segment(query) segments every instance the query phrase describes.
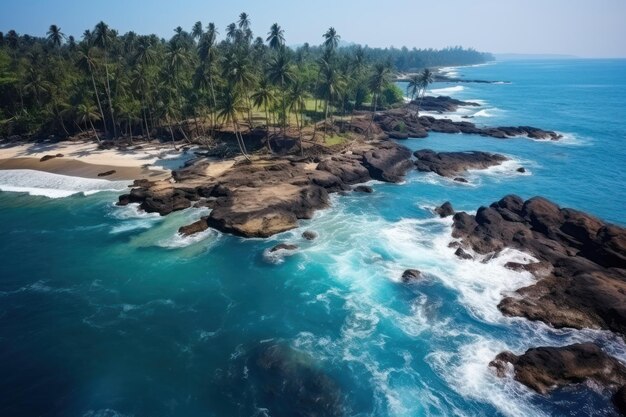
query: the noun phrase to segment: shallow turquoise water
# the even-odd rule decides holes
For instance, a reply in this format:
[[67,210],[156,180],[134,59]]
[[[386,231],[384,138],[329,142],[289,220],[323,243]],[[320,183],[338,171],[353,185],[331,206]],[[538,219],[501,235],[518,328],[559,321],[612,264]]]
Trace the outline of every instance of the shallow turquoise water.
[[[191,241],[176,237],[177,228],[202,214],[193,210],[161,218],[114,206],[115,192],[53,199],[17,193],[0,193],[0,226],[3,236],[0,275],[0,416],[255,416],[306,415],[307,404],[292,396],[279,400],[266,391],[274,382],[272,375],[258,370],[257,352],[273,345],[287,346],[296,352],[286,357],[288,374],[301,382],[312,378],[339,395],[347,416],[612,416],[606,394],[589,389],[566,389],[545,399],[508,380],[496,379],[486,364],[503,348],[520,352],[532,346],[594,340],[625,361],[625,344],[605,332],[554,330],[544,325],[501,316],[496,307],[503,293],[533,282],[530,276],[503,269],[505,261],[525,256],[514,252],[487,264],[456,259],[448,247],[450,221],[435,219],[429,209],[449,199],[457,209],[473,210],[513,192],[525,197],[542,195],[616,223],[626,224],[626,193],[621,176],[626,163],[626,98],[626,60],[507,62],[455,70],[465,77],[512,81],[508,84],[469,84],[450,90],[453,85],[437,84],[432,87],[459,98],[485,101],[472,121],[490,125],[527,124],[567,133],[560,144],[522,139],[501,140],[471,136],[434,134],[428,138],[403,141],[410,149],[487,150],[508,154],[515,160],[501,169],[469,175],[470,185],[457,184],[427,174],[411,173],[404,184],[374,184],[374,195],[333,196],[333,207],[302,223],[301,228],[267,240],[244,240],[210,231]],[[269,258],[264,251],[281,241],[297,242],[302,249],[291,257]],[[427,278],[413,287],[398,283],[405,268],[419,268]],[[311,228],[321,236],[313,242],[304,241],[299,234]],[[527,168],[526,176],[515,172],[518,165]]]

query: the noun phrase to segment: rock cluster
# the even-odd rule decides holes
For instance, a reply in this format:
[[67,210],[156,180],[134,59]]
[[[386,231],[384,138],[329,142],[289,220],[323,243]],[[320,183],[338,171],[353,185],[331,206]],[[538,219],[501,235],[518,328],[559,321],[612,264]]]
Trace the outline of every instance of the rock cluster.
[[412,165],[410,150],[392,142],[371,141],[366,143],[356,143],[343,152],[321,158],[318,162],[309,160],[269,159],[235,166],[215,177],[211,175],[211,161],[200,159],[191,165],[173,173],[173,181],[136,181],[131,193],[120,196],[118,204],[139,203],[141,208],[148,212],[157,212],[163,215],[190,207],[198,201],[213,209],[210,215],[189,226],[180,229],[181,234],[190,234],[211,227],[224,232],[246,237],[267,237],[296,227],[298,219],[310,219],[315,210],[326,207],[329,201],[328,194],[350,189],[350,185],[361,183],[374,179],[389,182],[399,182]]
[[505,139],[522,136],[540,140],[559,140],[563,136],[557,133],[529,126],[509,127],[480,127],[468,121],[453,121],[449,119],[426,116],[417,116],[415,110],[408,108],[395,109],[376,115],[374,120],[389,137],[394,139],[423,138],[428,136],[428,132],[432,132],[456,134],[460,133],[486,136],[501,139]]
[[464,245],[481,254],[496,253],[509,246],[529,253],[540,261],[534,271],[541,279],[534,285],[520,289],[515,297],[505,297],[498,306],[504,314],[542,321],[555,327],[602,328],[626,335],[626,229],[606,223],[580,211],[560,207],[545,199],[537,197],[524,201],[518,196],[510,195],[487,207],[480,207],[475,216],[462,212],[454,214],[453,236],[460,238]]

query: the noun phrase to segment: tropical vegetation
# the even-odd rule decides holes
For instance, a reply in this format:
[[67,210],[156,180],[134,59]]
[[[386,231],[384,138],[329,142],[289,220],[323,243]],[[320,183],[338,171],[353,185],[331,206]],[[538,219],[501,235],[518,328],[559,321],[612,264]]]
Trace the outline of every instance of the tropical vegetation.
[[[376,49],[356,45],[342,46],[339,34],[332,27],[323,33],[321,46],[287,47],[285,31],[275,22],[262,37],[252,33],[250,15],[241,13],[237,21],[228,25],[222,35],[215,24],[197,22],[187,31],[181,27],[176,27],[170,40],[129,32],[122,35],[102,21],[84,32],[80,40],[66,35],[58,25],[50,25],[44,37],[21,35],[12,30],[0,34],[0,136],[21,135],[27,137],[67,136],[82,135],[98,140],[123,139],[131,142],[136,138],[196,141],[211,141],[218,136],[228,134],[233,135],[242,154],[248,155],[244,136],[252,131],[275,137],[290,137],[298,140],[301,150],[303,133],[307,127],[322,140],[326,139],[327,127],[348,119],[357,110],[373,111],[402,102],[403,94],[392,81],[392,74],[398,70],[423,69],[428,66],[467,64],[486,61],[490,56],[458,47],[441,50]],[[411,80],[409,94],[414,100],[422,96],[433,73],[428,70],[430,79]],[[268,151],[272,151],[270,141],[266,141]]]

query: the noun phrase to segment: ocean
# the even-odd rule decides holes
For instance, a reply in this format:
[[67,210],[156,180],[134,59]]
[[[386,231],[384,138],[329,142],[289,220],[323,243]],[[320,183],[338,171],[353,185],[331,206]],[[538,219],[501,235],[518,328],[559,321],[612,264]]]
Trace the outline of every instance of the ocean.
[[[447,200],[458,210],[474,211],[512,192],[526,198],[539,195],[621,225],[626,225],[626,190],[623,179],[626,157],[626,60],[503,61],[479,66],[446,69],[452,75],[503,83],[433,84],[432,93],[482,103],[481,108],[461,109],[452,117],[492,126],[529,125],[561,132],[565,138],[557,142],[517,138],[505,140],[466,135],[431,134],[428,138],[400,141],[410,149],[481,150],[503,153],[513,159],[499,167],[472,172],[464,185],[430,174],[411,172],[402,184],[371,183],[374,194],[333,195],[331,207],[300,223],[300,228],[266,239],[242,239],[209,230],[187,239],[176,235],[177,228],[207,214],[206,209],[191,209],[164,217],[139,212],[135,206],[114,206],[122,185],[0,171],[0,217],[0,415],[5,416],[390,416],[615,416],[607,393],[592,387],[569,387],[544,397],[509,379],[498,379],[487,365],[502,349],[520,353],[531,347],[593,341],[626,363],[626,344],[608,331],[553,329],[544,324],[502,316],[496,306],[505,294],[532,283],[532,275],[503,268],[506,261],[528,259],[526,254],[512,250],[488,263],[458,259],[448,247],[452,220],[436,218],[431,209]],[[425,279],[410,285],[401,283],[402,272],[410,267],[421,270]],[[296,243],[301,248],[290,256],[268,252],[280,242]],[[300,237],[304,230],[314,230],[320,236],[311,242]]]

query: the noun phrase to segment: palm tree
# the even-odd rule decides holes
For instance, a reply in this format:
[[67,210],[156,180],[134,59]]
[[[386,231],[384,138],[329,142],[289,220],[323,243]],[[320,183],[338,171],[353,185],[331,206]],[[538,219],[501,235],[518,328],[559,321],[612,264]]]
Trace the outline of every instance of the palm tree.
[[201,22],[197,21],[192,28],[191,34],[193,39],[198,40],[202,37],[203,33],[203,27]]
[[227,87],[224,91],[218,103],[218,117],[227,123],[232,123],[239,148],[243,156],[249,161],[251,161],[245,149],[245,144],[240,132],[237,115],[242,110],[241,99],[236,88],[231,88]]
[[250,19],[248,14],[244,12],[243,12],[239,15],[238,26],[240,30],[246,31],[250,26]]
[[419,83],[421,90],[421,94],[419,102],[417,108],[417,114],[419,117],[419,110],[428,87],[434,80],[434,75],[430,69],[427,68],[422,71],[422,73],[418,75]]
[[78,59],[77,63],[79,67],[85,72],[89,73],[91,78],[93,88],[97,103],[99,109],[105,132],[105,135],[108,136],[108,130],[107,125],[105,119],[103,108],[101,103],[94,74],[96,65],[95,62],[95,58],[93,53],[93,49],[86,44],[80,46],[78,54]]
[[47,39],[53,46],[54,47],[58,48],[62,45],[64,38],[65,40],[65,35],[61,32],[61,28],[54,24],[51,24],[47,33]]
[[270,48],[274,50],[280,50],[284,45],[285,41],[284,34],[284,30],[275,22],[271,27],[266,40],[268,43]]
[[215,121],[213,117],[217,104],[214,85],[215,69],[218,62],[217,54],[216,41],[217,31],[214,23],[209,23],[207,30],[202,37],[198,46],[198,51],[200,62],[203,67],[203,72],[208,79],[211,95],[213,105],[211,114],[213,129],[215,126]]
[[412,101],[415,100],[416,96],[421,92],[422,87],[421,76],[418,74],[413,74],[409,79],[409,80],[406,91]]
[[101,141],[94,126],[93,122],[100,120],[100,116],[96,108],[92,103],[87,100],[83,100],[76,108],[76,123],[80,124],[84,124],[87,131],[88,127],[88,123],[91,128],[98,142]]
[[331,52],[335,50],[338,46],[340,38],[336,31],[333,27],[330,27],[327,31],[323,36],[325,40],[324,43],[324,47]]
[[282,103],[283,125],[283,137],[285,136],[286,128],[286,121],[287,117],[286,110],[286,88],[293,79],[293,74],[291,66],[290,58],[287,52],[284,48],[281,48],[278,54],[274,56],[269,66],[267,75],[269,80],[275,85],[279,85],[282,93]]
[[373,71],[370,77],[368,85],[373,94],[372,105],[372,112],[371,119],[369,127],[371,128],[376,111],[377,107],[377,103],[380,95],[384,89],[390,82],[391,70],[387,63],[377,63],[374,67]]
[[296,78],[291,84],[288,95],[290,110],[293,111],[296,117],[296,123],[299,129],[299,144],[301,156],[304,156],[302,141],[302,131],[304,123],[303,114],[308,96],[304,82],[300,79]]
[[113,107],[113,102],[111,96],[110,77],[108,67],[108,57],[107,49],[113,41],[114,34],[105,23],[102,21],[96,25],[93,35],[94,44],[102,48],[104,55],[104,64],[106,79],[106,91],[113,128],[115,139],[117,136],[117,130]]
[[325,125],[323,138],[325,139],[326,135],[330,103],[338,97],[345,86],[345,81],[339,72],[331,65],[326,65],[328,66],[322,67],[322,71],[320,89],[321,97],[325,100],[324,115],[324,123]]
[[264,110],[266,119],[267,143],[268,149],[271,153],[272,151],[270,142],[269,131],[269,126],[270,122],[268,109],[273,105],[275,101],[275,97],[273,89],[268,80],[264,76],[260,81],[255,92],[252,94],[251,98],[254,105],[259,108],[263,106]]

